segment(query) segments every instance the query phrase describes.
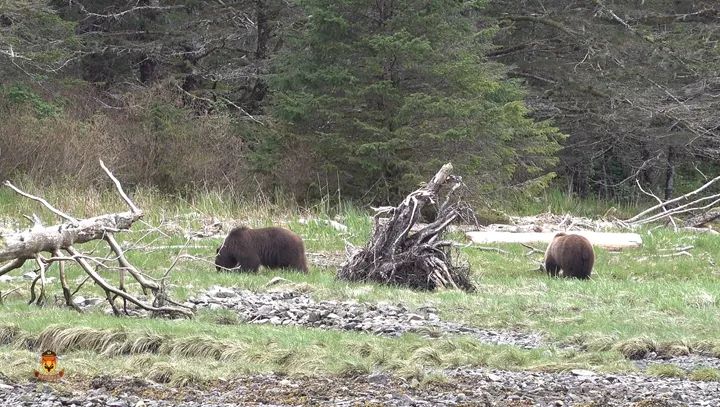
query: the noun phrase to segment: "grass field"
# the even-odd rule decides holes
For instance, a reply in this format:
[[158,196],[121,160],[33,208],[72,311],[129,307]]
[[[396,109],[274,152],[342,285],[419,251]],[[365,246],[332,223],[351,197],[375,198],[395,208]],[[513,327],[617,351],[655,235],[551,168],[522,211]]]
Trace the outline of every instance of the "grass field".
[[[464,336],[436,339],[407,334],[399,338],[385,338],[362,333],[303,328],[227,323],[227,312],[202,311],[193,320],[139,319],[106,315],[101,311],[83,314],[57,307],[28,307],[28,281],[20,279],[0,283],[0,293],[21,288],[4,298],[0,328],[0,364],[3,374],[18,380],[29,378],[37,363],[39,350],[28,346],[38,344],[55,347],[69,376],[79,380],[102,374],[141,374],[169,383],[206,383],[248,373],[276,372],[294,375],[354,375],[386,370],[422,382],[444,380],[441,369],[463,366],[486,366],[507,369],[536,369],[554,371],[578,368],[617,372],[635,369],[625,357],[645,348],[669,354],[699,351],[720,356],[720,267],[720,238],[710,235],[697,235],[650,228],[642,230],[644,247],[613,254],[596,247],[597,258],[592,281],[553,279],[534,271],[542,255],[526,256],[527,249],[518,245],[496,245],[508,253],[465,248],[463,252],[472,267],[477,293],[467,293],[448,290],[431,293],[367,284],[352,284],[334,279],[334,267],[312,267],[308,275],[262,271],[256,275],[217,273],[209,262],[183,260],[171,271],[171,296],[182,300],[214,285],[235,286],[262,292],[269,280],[278,275],[304,286],[314,298],[400,303],[411,308],[428,305],[438,308],[442,319],[479,327],[507,329],[543,333],[552,345],[534,350],[484,344]],[[254,225],[285,225],[305,238],[307,252],[342,254],[346,242],[362,246],[370,234],[372,224],[365,211],[348,205],[334,212],[322,205],[305,210],[270,205],[264,198],[253,202],[235,202],[212,192],[195,201],[159,197],[155,192],[140,190],[133,197],[147,215],[131,231],[117,235],[124,244],[146,249],[128,251],[130,262],[151,276],[160,277],[181,252],[212,261],[220,237],[188,242],[184,233],[200,229],[213,218]],[[42,195],[57,207],[79,218],[126,209],[114,194],[51,188],[42,190]],[[58,223],[40,205],[20,198],[4,188],[0,190],[0,224],[10,228],[29,225],[22,215],[39,214],[46,224]],[[646,373],[658,375],[687,375],[698,380],[719,380],[720,372],[706,369],[689,373],[655,366]],[[349,227],[344,234],[323,223],[299,221],[303,219],[327,219],[333,217]],[[677,246],[693,246],[691,256],[661,257]],[[73,288],[85,276],[80,269],[71,267],[68,271]],[[569,206],[584,215],[606,211],[593,204],[591,208],[579,208],[576,202]],[[108,251],[102,244],[90,243],[82,247],[100,256]],[[101,297],[100,289],[87,285],[79,295]],[[50,297],[63,298],[57,279],[50,287]],[[555,196],[550,209],[562,211],[568,208]],[[34,269],[29,263],[9,275],[18,276]],[[102,272],[107,280],[117,281],[112,272]],[[562,349],[561,344],[578,345],[576,350]],[[47,275],[57,277],[57,268],[51,268]]]

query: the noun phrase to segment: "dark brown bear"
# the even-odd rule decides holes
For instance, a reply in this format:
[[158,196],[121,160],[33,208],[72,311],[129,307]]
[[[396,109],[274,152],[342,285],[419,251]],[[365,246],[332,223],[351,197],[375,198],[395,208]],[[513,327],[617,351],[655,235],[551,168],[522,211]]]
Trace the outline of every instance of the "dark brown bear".
[[289,268],[304,272],[308,272],[307,268],[303,240],[291,231],[277,227],[254,229],[243,227],[233,228],[217,251],[215,262],[217,270],[239,268],[244,271],[257,272],[261,265],[267,268]]
[[545,256],[545,268],[548,274],[552,276],[558,276],[559,271],[563,270],[562,277],[574,277],[580,279],[589,279],[594,262],[594,254],[593,247],[587,238],[579,235],[573,234],[568,235],[562,232],[556,234],[546,251]]

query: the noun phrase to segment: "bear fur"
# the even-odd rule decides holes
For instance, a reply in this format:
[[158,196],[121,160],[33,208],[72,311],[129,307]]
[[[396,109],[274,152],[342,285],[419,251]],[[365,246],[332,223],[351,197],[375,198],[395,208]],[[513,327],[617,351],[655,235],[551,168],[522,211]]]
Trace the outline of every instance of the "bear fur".
[[244,226],[232,229],[221,246],[217,249],[215,262],[216,270],[238,268],[244,271],[257,272],[260,266],[268,268],[293,269],[304,272],[308,272],[303,241],[299,236],[289,230],[277,227],[253,229]]
[[552,276],[558,276],[560,269],[563,277],[572,277],[580,279],[586,279],[590,278],[595,256],[592,245],[588,239],[582,236],[574,234],[568,234],[560,232],[555,235],[552,241],[547,248],[545,255],[545,271]]

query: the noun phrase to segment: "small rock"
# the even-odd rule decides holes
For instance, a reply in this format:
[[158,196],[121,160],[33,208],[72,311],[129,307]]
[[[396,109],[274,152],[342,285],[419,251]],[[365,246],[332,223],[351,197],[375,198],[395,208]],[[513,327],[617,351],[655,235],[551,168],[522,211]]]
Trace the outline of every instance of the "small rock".
[[228,288],[222,287],[218,287],[214,293],[213,297],[220,298],[229,298],[236,297],[237,293],[233,290]]
[[269,287],[276,285],[290,283],[291,281],[281,277],[274,277],[264,286]]
[[102,302],[104,302],[104,300],[100,298],[90,298],[86,299],[84,304],[87,306],[93,306],[98,304]]
[[37,276],[38,275],[34,272],[30,271],[23,274],[22,277],[26,280],[34,280]]
[[385,374],[381,373],[374,373],[376,374],[372,374],[367,377],[367,381],[370,383],[381,384],[387,384],[389,381],[389,376]]
[[266,316],[271,315],[273,311],[273,307],[270,305],[262,305],[258,310],[258,314],[261,315]]
[[488,379],[494,382],[497,382],[502,380],[502,377],[498,375],[494,374],[490,373],[492,374],[488,374],[487,377]]
[[575,375],[576,376],[595,376],[596,374],[597,373],[588,370],[580,369],[573,369],[575,370],[571,370],[571,374]]

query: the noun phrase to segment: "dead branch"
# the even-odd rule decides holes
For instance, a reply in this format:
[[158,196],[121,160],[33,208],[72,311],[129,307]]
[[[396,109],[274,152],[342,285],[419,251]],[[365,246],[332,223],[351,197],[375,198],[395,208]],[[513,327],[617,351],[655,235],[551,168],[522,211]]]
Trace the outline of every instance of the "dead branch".
[[[113,301],[118,297],[122,298],[126,307],[128,301],[140,308],[156,314],[166,315],[193,316],[185,307],[169,307],[148,305],[125,291],[126,272],[139,283],[144,293],[151,291],[155,297],[167,297],[162,285],[147,278],[127,260],[120,245],[115,239],[113,233],[130,229],[133,223],[143,217],[143,212],[133,202],[124,191],[120,182],[100,159],[100,165],[116,187],[117,192],[129,208],[129,212],[107,214],[79,220],[55,208],[42,198],[23,192],[8,181],[4,184],[25,197],[40,202],[53,213],[68,222],[47,227],[41,224],[38,217],[28,218],[34,223],[30,229],[0,236],[0,261],[11,260],[0,268],[0,275],[22,266],[26,260],[34,259],[38,265],[38,274],[30,287],[31,295],[30,303],[41,305],[47,302],[46,288],[47,284],[46,273],[52,263],[57,262],[59,266],[60,280],[66,305],[78,309],[72,298],[88,278],[93,279],[105,292],[109,303],[116,315],[120,313]],[[96,258],[82,253],[74,246],[94,240],[103,240],[109,245],[112,256]],[[64,265],[68,261],[78,263],[88,276],[74,292],[70,292]],[[117,262],[120,279],[119,289],[112,285],[96,272],[90,263],[94,263],[99,267],[115,270],[106,263]],[[53,257],[45,258],[39,254],[43,252],[50,252]],[[40,292],[36,297],[35,286],[40,282]],[[163,278],[163,283],[168,276],[169,270]],[[69,256],[63,255],[64,250]]]
[[132,213],[139,215],[138,218],[142,216],[142,212],[129,198],[124,191],[119,181],[109,170],[105,165],[102,160],[99,160],[100,165],[104,171],[113,182],[118,192],[122,198],[129,207]]
[[145,310],[161,314],[178,314],[188,316],[192,315],[184,309],[169,307],[163,307],[159,308],[147,305],[133,296],[118,289],[109,284],[103,277],[96,273],[81,253],[76,250],[72,245],[65,249],[94,281],[106,292],[106,294],[115,314],[119,314],[112,301],[112,293],[128,301]]
[[[13,185],[10,181],[5,181],[4,185],[12,189],[17,193],[25,197],[35,201],[39,202],[47,208],[52,212],[62,218],[67,220],[73,224],[77,225],[78,221],[74,218],[70,216],[55,208],[51,205],[44,199],[24,192],[18,188]],[[35,214],[34,217],[34,224],[39,225],[39,220]]]
[[525,243],[521,242],[520,243],[521,245],[531,250],[524,255],[529,256],[536,253],[544,254],[545,252],[542,250],[536,248]]
[[[641,192],[655,199],[659,204],[663,203],[661,199],[656,195],[643,189],[639,181],[639,179],[636,179],[636,183]],[[677,225],[672,217],[668,215],[669,221],[673,224],[674,230],[677,230]],[[667,211],[667,210],[665,206],[660,207],[662,208],[663,213],[664,215]]]
[[[15,269],[22,267],[27,259],[21,258],[17,258],[13,260],[0,267],[0,276],[1,276]],[[1,236],[0,236],[1,239],[3,237]]]
[[[510,252],[499,248],[494,247],[476,246],[471,246],[473,249],[483,251],[492,251],[503,254],[508,255],[510,254]],[[467,247],[470,245],[463,245],[463,247]]]
[[[708,188],[720,179],[720,176],[714,178],[695,190],[676,198],[661,202],[639,213],[626,221],[627,223],[637,225],[656,221],[668,216],[684,213],[698,211],[710,208],[713,209],[720,201],[720,194],[714,194],[690,201],[682,205],[673,208],[669,210],[664,209],[674,206],[677,202],[686,201]],[[696,206],[700,203],[709,200],[714,200],[710,203],[702,206]],[[663,209],[661,213],[652,215],[651,214],[659,209]]]
[[[458,218],[468,208],[456,195],[462,181],[460,177],[452,176],[452,164],[445,164],[427,185],[411,193],[396,207],[384,207],[376,209],[375,226],[372,238],[366,247],[360,250],[354,248],[346,247],[348,259],[338,273],[338,278],[353,281],[372,281],[421,289],[433,289],[440,287],[470,290],[474,289],[469,277],[469,267],[453,265],[453,243],[440,239],[449,224]],[[449,186],[450,189],[438,211],[435,221],[418,230],[413,233],[413,228],[420,217],[421,210],[427,204],[435,204],[441,201],[438,194],[443,186]],[[385,222],[379,222],[380,214],[386,214],[390,218]]]
[[39,254],[36,254],[35,259],[37,263],[39,268],[39,272],[38,276],[40,283],[40,292],[38,298],[36,302],[37,305],[41,306],[45,304],[47,299],[46,290],[46,277],[45,279],[46,264],[45,263]]
[[5,293],[1,293],[0,291],[0,305],[3,305],[4,298],[17,291],[20,290],[21,287],[16,287]]
[[688,219],[684,222],[684,227],[688,228],[697,228],[705,226],[705,225],[718,219],[720,219],[720,208],[712,209],[704,213],[699,214],[692,217]]
[[[59,277],[66,305],[67,306],[79,312],[82,312],[80,308],[72,299],[73,295],[70,291],[70,289],[67,281],[67,277],[65,271],[65,264],[62,260],[58,262],[59,272]],[[54,257],[62,257],[62,255],[58,249],[53,254]]]

